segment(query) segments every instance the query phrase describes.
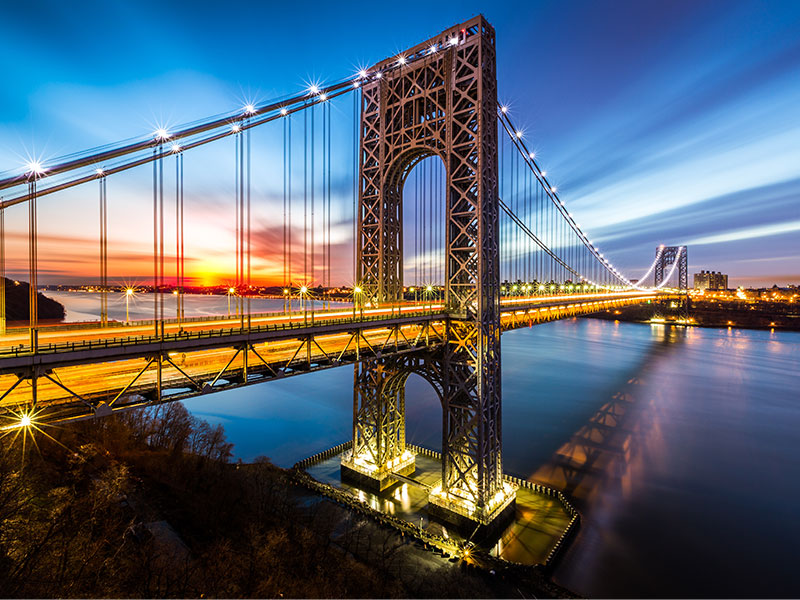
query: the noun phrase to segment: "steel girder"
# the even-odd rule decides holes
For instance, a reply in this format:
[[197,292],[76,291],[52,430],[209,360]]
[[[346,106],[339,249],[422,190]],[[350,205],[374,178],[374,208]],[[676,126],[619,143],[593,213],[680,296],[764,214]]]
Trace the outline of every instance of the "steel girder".
[[[450,316],[446,329],[447,344],[443,358],[443,492],[473,503],[480,517],[490,498],[502,488],[499,289],[498,210],[495,44],[494,30],[481,15],[411,49],[409,55],[434,47],[438,48],[407,67],[392,70],[362,86],[358,261],[357,282],[369,302],[380,303],[398,301],[402,293],[402,194],[405,178],[419,160],[436,154],[445,162],[447,175],[445,299]],[[355,420],[366,419],[372,428],[385,406],[354,410]],[[381,386],[378,374],[356,367],[356,381]],[[364,391],[361,402],[384,402],[380,394]],[[394,417],[383,435],[397,435]],[[375,65],[375,71],[396,59]]]

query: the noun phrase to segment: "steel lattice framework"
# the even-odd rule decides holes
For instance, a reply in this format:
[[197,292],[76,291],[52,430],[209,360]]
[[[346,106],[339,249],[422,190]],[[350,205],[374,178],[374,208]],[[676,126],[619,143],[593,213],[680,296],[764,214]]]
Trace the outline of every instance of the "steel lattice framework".
[[[479,16],[409,50],[409,55],[427,55],[406,68],[387,70],[385,76],[363,84],[361,118],[359,241],[357,280],[367,299],[376,304],[399,301],[402,291],[402,202],[404,181],[418,161],[436,155],[446,164],[446,263],[445,302],[451,318],[447,320],[445,351],[435,360],[442,383],[443,423],[443,473],[441,490],[431,496],[432,504],[448,508],[479,522],[488,522],[514,492],[504,489],[501,463],[499,261],[495,38],[493,28]],[[382,474],[404,459],[404,404],[401,391],[386,388],[387,365],[372,361],[355,368],[354,443],[350,461],[364,460]],[[397,62],[392,58],[373,67],[378,71]]]
[[678,261],[678,283],[677,288],[684,293],[688,288],[688,255],[686,246],[666,246],[656,250],[656,259],[654,275],[654,284],[657,288],[664,281],[665,269]]

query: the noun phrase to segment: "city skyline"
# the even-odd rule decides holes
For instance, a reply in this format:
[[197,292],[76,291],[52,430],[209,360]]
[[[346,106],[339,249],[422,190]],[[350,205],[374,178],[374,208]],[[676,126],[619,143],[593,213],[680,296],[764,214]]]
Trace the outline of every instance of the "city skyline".
[[[0,42],[6,60],[6,82],[0,94],[0,170],[15,175],[31,157],[46,161],[80,150],[147,134],[156,126],[172,127],[249,103],[297,93],[322,76],[341,79],[481,11],[497,30],[499,100],[505,103],[564,200],[592,238],[624,273],[634,279],[647,268],[657,243],[689,245],[690,271],[713,270],[728,272],[734,285],[798,284],[800,165],[800,44],[792,34],[800,20],[800,7],[793,3],[727,3],[648,5],[633,3],[507,4],[487,8],[474,4],[444,10],[422,23],[409,14],[355,9],[349,15],[320,4],[298,18],[286,9],[253,7],[253,17],[219,28],[213,6],[194,3],[191,11],[145,3],[132,6],[40,4],[35,29],[14,12],[31,8],[5,7]],[[187,276],[198,285],[233,279],[234,222],[220,224],[214,215],[234,202],[232,153],[214,148],[187,165],[202,183],[204,173],[226,168],[232,182],[187,189]],[[86,186],[40,202],[40,283],[96,280],[97,237],[79,231],[81,223],[96,220],[96,187]],[[109,280],[148,280],[152,248],[133,231],[148,231],[150,194],[146,167],[143,174],[131,174],[128,188],[110,186]],[[254,283],[279,283],[282,276],[280,228],[273,214],[282,201],[279,157],[258,153],[259,140],[253,139],[258,162],[254,193]],[[349,283],[352,258],[352,220],[348,164],[333,164],[332,241],[337,249],[333,283]],[[22,278],[26,267],[24,209],[7,210],[8,273]],[[201,43],[197,31],[215,32],[214,51]],[[261,134],[263,146],[281,132],[276,128]],[[104,30],[92,27],[94,18],[110,23]],[[350,131],[344,125],[334,135],[343,140]],[[301,40],[288,32],[309,31]]]

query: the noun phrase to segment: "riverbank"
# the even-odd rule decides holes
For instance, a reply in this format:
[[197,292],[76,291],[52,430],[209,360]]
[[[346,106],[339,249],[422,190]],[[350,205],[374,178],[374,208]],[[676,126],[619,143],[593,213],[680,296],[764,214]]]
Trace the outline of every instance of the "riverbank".
[[[694,326],[714,328],[733,328],[771,330],[800,331],[800,305],[781,303],[756,304],[692,300],[689,312],[690,324]],[[587,317],[606,320],[642,323],[662,322],[668,324],[680,316],[674,308],[665,310],[659,303],[645,305],[638,305],[622,307],[590,315]]]
[[479,568],[462,558],[446,557],[359,512],[331,501],[309,488],[298,471],[276,467],[263,457],[248,464],[230,462],[232,448],[222,428],[192,417],[180,402],[54,430],[37,437],[38,453],[28,441],[23,450],[21,436],[4,438],[0,466],[0,530],[4,560],[0,565],[0,587],[7,596],[36,597],[504,597],[521,594],[548,597],[569,595],[567,591],[547,582]]
[[[5,291],[5,319],[7,323],[19,322],[19,324],[27,326],[29,317],[30,286],[27,282],[2,278],[0,285],[4,285]],[[46,296],[40,290],[37,294],[37,304],[38,318],[42,321],[59,322],[64,319],[66,313],[65,308],[62,304]]]

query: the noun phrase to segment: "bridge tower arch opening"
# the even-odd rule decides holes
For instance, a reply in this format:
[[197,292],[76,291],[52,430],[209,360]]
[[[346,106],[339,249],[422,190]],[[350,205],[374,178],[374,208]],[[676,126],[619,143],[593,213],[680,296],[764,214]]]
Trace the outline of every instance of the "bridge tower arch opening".
[[401,178],[397,186],[401,195],[402,225],[401,233],[402,253],[401,282],[403,286],[401,298],[407,301],[435,303],[444,300],[446,213],[445,193],[446,187],[445,164],[441,156],[430,153],[416,155],[413,160],[404,164]]
[[[403,294],[402,179],[417,159],[436,154],[445,164],[445,223],[444,340],[430,357],[431,367],[440,369],[443,393],[442,485],[429,496],[429,511],[449,521],[488,525],[500,515],[508,513],[515,496],[515,488],[503,480],[501,456],[500,331],[499,295],[497,105],[494,30],[481,15],[410,49],[404,57],[394,57],[373,66],[361,87],[359,202],[356,281],[366,301],[378,305],[399,302]],[[405,453],[404,429],[396,425],[406,419],[399,402],[389,402],[381,392],[387,378],[386,365],[365,362],[356,367],[354,381],[354,443],[349,462],[377,460],[369,469],[389,471]],[[369,454],[358,431],[379,449]]]

